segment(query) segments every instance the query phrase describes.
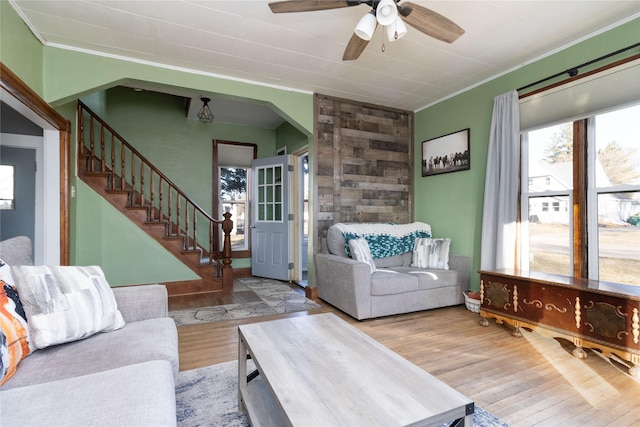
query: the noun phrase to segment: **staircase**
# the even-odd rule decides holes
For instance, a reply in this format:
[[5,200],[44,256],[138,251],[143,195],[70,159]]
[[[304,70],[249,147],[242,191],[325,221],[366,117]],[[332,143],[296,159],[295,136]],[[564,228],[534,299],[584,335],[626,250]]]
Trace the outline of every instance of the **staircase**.
[[[199,280],[165,283],[169,296],[169,309],[210,305],[217,295],[231,293],[233,286],[233,271],[231,267],[231,246],[230,233],[233,227],[230,213],[225,213],[223,220],[214,219],[201,208],[116,132],[84,104],[78,100],[79,178],[137,225],[199,276]],[[219,242],[221,234],[223,239],[222,249]]]

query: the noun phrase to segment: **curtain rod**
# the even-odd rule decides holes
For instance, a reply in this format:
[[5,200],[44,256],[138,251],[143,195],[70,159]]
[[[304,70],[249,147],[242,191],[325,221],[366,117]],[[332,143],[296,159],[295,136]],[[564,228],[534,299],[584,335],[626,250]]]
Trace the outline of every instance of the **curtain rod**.
[[539,84],[563,75],[567,73],[570,77],[574,77],[579,74],[579,69],[586,66],[600,61],[634,48],[640,46],[640,43],[636,43],[632,45],[610,53],[577,66],[573,67],[540,80],[517,89],[518,92],[525,89],[535,86]]

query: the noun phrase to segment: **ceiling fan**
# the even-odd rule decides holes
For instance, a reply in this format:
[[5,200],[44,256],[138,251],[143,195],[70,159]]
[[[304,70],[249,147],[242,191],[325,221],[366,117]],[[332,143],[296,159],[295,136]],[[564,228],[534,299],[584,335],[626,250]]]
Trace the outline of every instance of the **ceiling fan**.
[[365,4],[373,8],[359,22],[343,54],[343,60],[356,60],[364,50],[379,24],[384,25],[389,41],[394,41],[406,35],[407,31],[404,22],[427,35],[450,44],[460,37],[465,31],[449,19],[427,8],[411,2],[398,3],[402,0],[288,0],[268,3],[272,13],[287,13],[325,10],[349,7]]

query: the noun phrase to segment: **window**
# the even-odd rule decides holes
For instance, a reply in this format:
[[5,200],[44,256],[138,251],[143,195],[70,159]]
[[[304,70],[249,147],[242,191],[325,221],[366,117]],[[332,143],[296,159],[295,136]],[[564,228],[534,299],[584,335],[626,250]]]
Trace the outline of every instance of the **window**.
[[14,180],[15,174],[15,166],[9,165],[0,165],[0,210],[13,210],[15,206],[14,190],[15,184]]
[[266,166],[257,169],[258,179],[258,193],[257,197],[258,209],[258,221],[279,222],[283,222],[283,205],[282,166]]
[[[521,244],[523,269],[574,276],[576,266],[586,259],[583,276],[595,279],[637,285],[640,269],[640,146],[638,142],[640,138],[640,104],[572,122],[567,122],[524,133],[522,137],[522,166],[521,217],[522,233]],[[583,177],[573,173],[579,170],[585,170]],[[577,214],[577,219],[571,214],[574,209]],[[587,188],[579,192],[573,188]],[[536,184],[540,180],[544,185]]]
[[245,232],[248,230],[248,209],[247,186],[250,169],[246,168],[219,167],[220,185],[220,196],[223,213],[230,212],[234,223],[234,228],[231,232],[231,236],[232,250],[246,250],[248,246]]
[[602,280],[639,285],[640,269],[640,151],[640,105],[633,107],[621,109],[605,114],[601,114],[589,119],[589,133],[594,135],[595,143],[590,145],[588,151],[588,164],[591,171],[588,177],[589,187],[587,204],[596,208],[589,211],[589,235],[594,237],[588,241],[594,248],[589,254],[589,272]]

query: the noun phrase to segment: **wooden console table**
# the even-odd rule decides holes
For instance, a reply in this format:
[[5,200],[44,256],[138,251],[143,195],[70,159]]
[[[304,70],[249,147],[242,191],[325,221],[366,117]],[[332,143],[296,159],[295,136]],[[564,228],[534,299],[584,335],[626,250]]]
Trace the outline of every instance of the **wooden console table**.
[[513,336],[521,336],[520,328],[535,330],[546,335],[568,339],[576,346],[572,354],[579,358],[586,358],[585,347],[596,349],[608,357],[615,356],[632,363],[628,373],[637,377],[640,373],[640,286],[633,286],[548,274],[524,271],[506,270],[486,271],[480,270],[481,288],[480,325],[489,326],[488,318],[495,318],[498,323],[505,322],[514,327]]

